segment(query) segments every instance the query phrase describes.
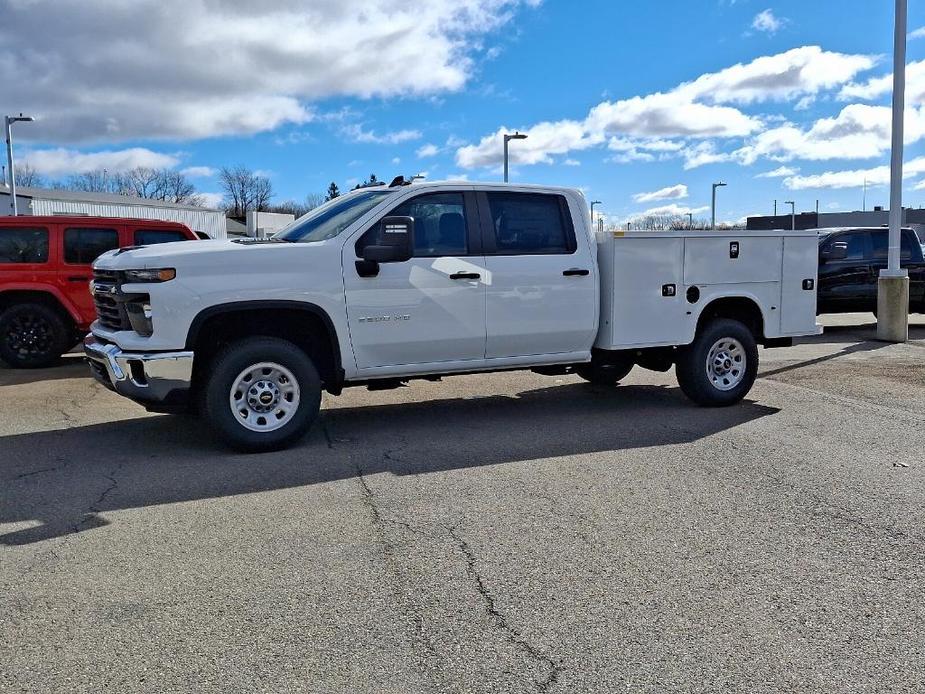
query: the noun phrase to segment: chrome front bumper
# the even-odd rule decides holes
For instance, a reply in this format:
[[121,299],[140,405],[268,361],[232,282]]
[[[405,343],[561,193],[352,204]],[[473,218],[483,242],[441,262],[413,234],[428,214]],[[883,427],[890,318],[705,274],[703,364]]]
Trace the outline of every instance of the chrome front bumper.
[[190,351],[142,353],[122,351],[116,344],[102,342],[90,334],[84,339],[84,352],[96,380],[109,389],[153,409],[164,407],[172,409],[186,405],[191,385],[194,353]]

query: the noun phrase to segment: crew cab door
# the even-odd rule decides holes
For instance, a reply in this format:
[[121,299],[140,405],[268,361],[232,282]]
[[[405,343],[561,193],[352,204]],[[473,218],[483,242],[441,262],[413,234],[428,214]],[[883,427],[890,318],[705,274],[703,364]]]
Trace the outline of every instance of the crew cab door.
[[[820,313],[830,312],[863,311],[872,310],[876,303],[876,279],[871,284],[872,272],[871,263],[872,259],[868,232],[863,229],[848,232],[832,234],[820,244],[820,256],[818,300],[818,309]],[[847,249],[844,258],[834,258],[828,257],[836,244],[845,245]]]
[[471,191],[424,193],[414,197],[388,212],[386,216],[412,217],[414,221],[414,256],[408,261],[379,263],[373,268],[359,261],[366,246],[379,244],[380,224],[376,224],[355,243],[344,247],[343,268],[350,335],[358,369],[374,375],[376,370],[396,371],[393,367],[416,365],[408,371],[424,372],[431,365],[452,362],[472,362],[473,368],[485,358],[485,291],[486,273],[479,249],[476,202]]
[[95,315],[95,307],[89,289],[89,283],[92,278],[92,263],[102,253],[125,245],[124,229],[116,225],[67,225],[61,224],[62,262],[58,279],[61,290],[84,317],[91,317]]
[[529,192],[498,191],[478,193],[485,262],[489,275],[486,300],[487,343],[486,358],[507,358],[589,351],[595,337],[598,308],[598,281],[595,249],[586,233],[577,233],[567,199],[564,195]]

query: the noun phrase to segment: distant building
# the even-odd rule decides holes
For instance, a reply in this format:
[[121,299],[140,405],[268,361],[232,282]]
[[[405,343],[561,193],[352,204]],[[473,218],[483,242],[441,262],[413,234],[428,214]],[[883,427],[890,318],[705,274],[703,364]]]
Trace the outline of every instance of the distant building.
[[[753,230],[791,229],[792,221],[797,230],[836,227],[887,227],[889,222],[889,211],[877,206],[874,210],[864,211],[821,213],[808,212],[796,214],[793,220],[789,214],[781,215],[756,216],[747,218],[746,229]],[[921,238],[925,238],[925,209],[903,208],[902,226],[914,229]]]
[[[188,205],[115,194],[22,187],[17,187],[17,207],[21,215],[73,215],[162,220],[180,222],[197,232],[202,232],[215,239],[226,238],[226,228],[225,215],[223,211]],[[12,214],[12,202],[8,186],[0,185],[0,215]]]

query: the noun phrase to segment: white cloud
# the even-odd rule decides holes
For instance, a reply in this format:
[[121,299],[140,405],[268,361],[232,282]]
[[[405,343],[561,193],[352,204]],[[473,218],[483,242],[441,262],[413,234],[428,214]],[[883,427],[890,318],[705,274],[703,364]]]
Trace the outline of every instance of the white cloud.
[[111,173],[123,172],[136,167],[169,168],[176,166],[179,162],[178,156],[155,152],[145,148],[132,148],[121,150],[107,150],[88,153],[62,148],[27,151],[21,159],[43,175],[52,177],[96,171],[104,169]]
[[581,162],[578,160],[570,158],[566,158],[568,159],[563,160],[562,164],[566,166],[575,167],[581,166]]
[[426,158],[435,156],[439,153],[440,149],[435,144],[429,143],[422,146],[416,150],[416,156],[419,158]]
[[682,153],[684,160],[684,169],[688,170],[705,165],[719,163],[723,163],[735,160],[736,156],[734,153],[718,151],[712,141],[705,141],[687,148]]
[[765,9],[754,17],[751,25],[754,30],[770,34],[773,34],[780,30],[788,20],[775,17],[771,9]]
[[393,159],[392,157],[391,163],[394,165],[398,165],[401,163],[401,159],[398,157],[394,157]]
[[[136,0],[128,4],[101,0],[64,3],[54,0],[3,3],[0,43],[3,47],[0,72],[4,101],[41,118],[27,136],[43,141],[112,141],[142,138],[196,138],[268,131],[286,123],[306,123],[314,117],[312,103],[335,97],[424,97],[462,89],[475,69],[474,53],[483,45],[483,36],[506,25],[523,6],[537,6],[537,0],[429,0],[424,3],[395,3],[390,0],[276,0],[270,3],[202,0]],[[42,36],[42,51],[35,50],[35,36]]]
[[[841,159],[861,159],[877,157],[889,150],[891,138],[891,108],[884,106],[874,106],[863,104],[852,104],[845,107],[834,117],[823,118],[816,121],[807,130],[790,123],[760,133],[736,153],[743,163],[750,164],[762,156],[779,161],[789,161],[793,159],[816,160]],[[909,143],[917,141],[925,135],[925,108],[911,108],[906,110],[905,141]]]
[[688,187],[682,183],[677,185],[666,187],[652,192],[638,193],[632,196],[635,202],[641,203],[672,199],[682,199],[688,197]]
[[[838,98],[842,100],[860,99],[867,101],[874,100],[892,93],[892,72],[860,83],[850,82],[839,91]],[[909,62],[906,68],[906,105],[925,104],[925,60]]]
[[[890,166],[883,165],[871,168],[837,171],[829,171],[819,174],[803,176],[792,176],[784,179],[784,185],[791,190],[859,188],[866,184],[870,186],[887,185],[890,180]],[[916,176],[925,172],[925,157],[920,157],[906,162],[903,167],[904,177]]]
[[379,134],[373,131],[364,129],[362,125],[358,124],[352,124],[342,127],[343,134],[355,143],[378,144],[386,144],[393,145],[415,140],[420,139],[422,135],[420,131],[412,129],[406,129]]
[[652,216],[685,216],[689,214],[699,214],[709,210],[710,206],[702,206],[693,208],[674,203],[666,205],[651,208],[642,212],[632,215],[630,219],[635,219]]
[[[744,138],[765,130],[766,119],[745,113],[735,106],[772,101],[798,100],[847,83],[876,64],[876,57],[824,51],[817,46],[805,46],[702,75],[669,91],[601,103],[593,107],[582,121],[567,119],[520,129],[529,136],[526,141],[514,143],[511,148],[512,161],[522,164],[548,163],[553,155],[588,149],[607,141],[610,149],[617,152],[613,161],[650,161],[656,158],[652,151],[677,152],[684,148],[685,168],[734,159],[733,155],[716,151],[715,146],[684,145],[676,140],[707,140],[715,138]],[[465,168],[496,166],[502,159],[501,137],[508,128],[501,128],[476,144],[460,147],[456,154],[456,163]],[[653,143],[665,143],[666,149],[658,150]]]
[[796,175],[800,169],[786,166],[781,166],[776,169],[756,175],[755,178],[781,178]]
[[217,170],[211,167],[205,166],[191,166],[181,170],[182,174],[190,178],[201,178],[214,176],[217,172]]
[[205,192],[196,194],[204,206],[211,208],[220,208],[224,200],[224,196],[222,193],[210,192]]
[[925,37],[925,27],[921,27],[914,30],[908,34],[908,39],[916,39],[920,38]]

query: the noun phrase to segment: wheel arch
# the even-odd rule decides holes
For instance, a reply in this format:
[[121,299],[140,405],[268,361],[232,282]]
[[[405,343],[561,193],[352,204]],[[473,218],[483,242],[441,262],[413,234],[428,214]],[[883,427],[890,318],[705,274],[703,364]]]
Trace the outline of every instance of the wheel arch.
[[195,352],[194,382],[198,372],[207,364],[211,355],[230,340],[258,335],[277,337],[293,342],[303,349],[313,358],[326,390],[339,394],[344,382],[340,344],[335,326],[328,313],[318,305],[306,302],[281,300],[250,300],[206,307],[195,316],[187,333],[186,348]]
[[713,297],[699,313],[695,331],[695,337],[710,321],[720,318],[726,318],[739,321],[747,326],[759,343],[763,342],[766,338],[766,331],[767,319],[759,301],[754,296],[742,294]]
[[80,314],[72,304],[57,288],[49,285],[5,285],[0,292],[0,312],[17,303],[38,302],[53,308],[57,311],[76,328],[85,323],[81,319]]

